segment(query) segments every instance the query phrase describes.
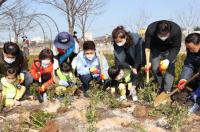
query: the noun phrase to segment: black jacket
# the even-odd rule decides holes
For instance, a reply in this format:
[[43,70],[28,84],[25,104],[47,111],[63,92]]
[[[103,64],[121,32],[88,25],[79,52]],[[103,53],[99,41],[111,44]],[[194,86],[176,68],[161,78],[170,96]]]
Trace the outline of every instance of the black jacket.
[[10,68],[14,68],[16,69],[18,74],[23,71],[26,70],[27,66],[27,60],[25,56],[24,58],[22,51],[20,51],[16,58],[16,60],[12,63],[10,64],[5,61],[4,61],[3,57],[4,59],[3,55],[3,51],[1,51],[0,54],[0,72],[1,76],[4,75],[6,75],[7,69]]
[[114,52],[115,60],[115,64],[125,68],[130,68],[130,66],[137,69],[139,68],[139,66],[143,65],[145,60],[144,49],[144,44],[142,39],[138,37],[138,39],[134,33],[135,37],[132,39],[135,41],[134,45],[131,45],[131,46],[127,48],[123,46],[118,46],[118,45],[114,43]]
[[186,79],[186,80],[190,78],[194,72],[195,73],[199,71],[198,70],[200,69],[200,51],[197,53],[192,53],[188,51],[190,50],[187,50],[187,56],[184,62],[184,65],[181,76],[181,79]]
[[157,36],[156,31],[156,27],[159,21],[157,21],[149,25],[145,34],[145,47],[150,49],[152,54],[155,52],[153,51],[162,52],[169,52],[169,56],[168,54],[167,58],[170,62],[174,60],[175,60],[176,57],[180,49],[181,45],[181,40],[182,36],[181,29],[176,23],[169,21],[171,28],[171,30],[169,38],[165,41],[160,40]]

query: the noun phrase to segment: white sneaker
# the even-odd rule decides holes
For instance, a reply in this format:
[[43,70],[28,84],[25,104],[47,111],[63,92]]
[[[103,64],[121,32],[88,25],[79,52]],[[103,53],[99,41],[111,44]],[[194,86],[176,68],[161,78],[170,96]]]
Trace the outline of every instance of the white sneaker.
[[138,101],[138,96],[137,98],[136,91],[135,90],[131,90],[129,96],[131,96],[133,101],[136,102],[134,101]]
[[126,101],[127,100],[126,96],[120,96],[117,100],[121,102],[122,101]]
[[48,101],[48,96],[46,92],[44,93],[43,94],[43,101],[46,102]]
[[188,111],[190,113],[194,113],[198,111],[200,107],[196,102]]
[[138,97],[135,95],[136,96],[132,96],[132,100],[135,102],[138,101]]

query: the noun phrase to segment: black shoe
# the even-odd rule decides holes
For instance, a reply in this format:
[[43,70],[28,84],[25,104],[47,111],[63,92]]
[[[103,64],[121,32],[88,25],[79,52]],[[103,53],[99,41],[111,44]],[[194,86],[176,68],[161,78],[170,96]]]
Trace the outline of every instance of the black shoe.
[[88,99],[89,95],[88,91],[87,91],[85,92],[84,93],[84,97],[87,97]]

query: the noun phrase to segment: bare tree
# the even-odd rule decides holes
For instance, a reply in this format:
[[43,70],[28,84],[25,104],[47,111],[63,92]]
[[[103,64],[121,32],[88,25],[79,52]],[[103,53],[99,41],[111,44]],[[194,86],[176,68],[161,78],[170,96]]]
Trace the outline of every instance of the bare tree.
[[126,19],[125,22],[127,24],[125,24],[129,29],[130,31],[134,31],[136,32],[140,29],[144,28],[146,25],[148,21],[149,17],[149,15],[146,10],[143,10],[139,11],[139,13],[134,15],[133,16]]
[[[33,0],[35,1],[46,4],[50,5],[63,12],[65,15],[67,19],[69,33],[73,34],[72,33],[74,32],[74,28],[77,20],[77,17],[81,15],[79,14],[85,15],[85,13],[90,13],[99,8],[102,3],[102,0]],[[83,19],[81,20],[86,20],[85,18],[88,18],[87,14],[86,17]],[[86,25],[85,23],[84,25]]]
[[11,30],[14,34],[14,38],[16,43],[17,43],[20,35],[27,30],[28,30],[33,26],[30,26],[31,23],[34,17],[33,15],[29,15],[25,12],[27,12],[26,6],[20,2],[22,2],[23,1],[19,2],[17,6],[14,8],[9,8],[4,6],[4,9],[6,9],[2,15],[4,16],[0,26],[4,28],[0,28],[5,30],[8,31],[6,30]]
[[5,2],[7,1],[5,0],[0,0],[0,6]]
[[193,0],[192,3],[189,3],[187,8],[183,9],[176,14],[175,19],[183,28],[187,28],[189,27],[191,28],[199,25],[200,23],[200,10],[199,5],[195,2],[197,1]]
[[[95,16],[99,15],[103,12],[100,10],[104,5],[105,7],[106,1],[103,0],[99,0],[98,2],[96,2],[97,0],[90,0],[85,8],[85,9],[78,13],[80,14],[77,15],[77,19],[76,23],[77,27],[81,30],[83,40],[85,40],[85,34],[91,25],[94,20]],[[93,20],[92,18],[93,16]]]

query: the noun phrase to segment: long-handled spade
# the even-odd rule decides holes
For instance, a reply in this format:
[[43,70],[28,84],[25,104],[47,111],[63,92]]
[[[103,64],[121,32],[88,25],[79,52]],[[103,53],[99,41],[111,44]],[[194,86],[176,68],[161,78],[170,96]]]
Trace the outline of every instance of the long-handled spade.
[[[100,48],[99,53],[99,57],[98,55],[100,66],[100,75],[103,71],[103,52]],[[104,83],[104,80],[101,80],[102,83]]]
[[[150,62],[150,49],[145,49],[146,59],[146,65],[148,66]],[[149,84],[149,71],[147,71],[146,74],[146,83]]]
[[[160,105],[161,104],[166,102],[168,98],[178,91],[180,90],[177,88],[175,89],[169,94],[168,94],[164,92],[163,92],[155,98],[154,103],[154,107],[156,107]],[[198,73],[197,73],[191,77],[191,78],[187,80],[186,85],[196,78],[200,75],[199,71]]]
[[[44,102],[43,101],[43,96],[39,93],[38,93],[36,89],[36,95],[40,103]],[[34,61],[34,64],[37,69],[37,72],[40,73],[40,61]],[[39,81],[40,87],[42,83],[42,81],[41,76],[40,74]]]

